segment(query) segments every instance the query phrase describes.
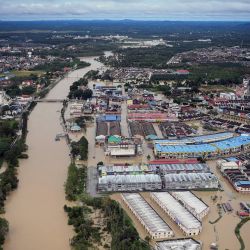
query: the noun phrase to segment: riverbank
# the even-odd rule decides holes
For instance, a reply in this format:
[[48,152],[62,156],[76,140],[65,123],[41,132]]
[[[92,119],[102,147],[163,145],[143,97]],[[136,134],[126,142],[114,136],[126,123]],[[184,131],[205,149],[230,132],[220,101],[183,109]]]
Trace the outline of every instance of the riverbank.
[[[66,250],[70,249],[69,240],[72,235],[72,228],[67,225],[67,217],[63,210],[65,202],[64,188],[63,187],[67,174],[67,168],[70,162],[69,151],[68,147],[64,140],[57,142],[54,139],[56,134],[64,132],[60,123],[60,117],[61,103],[38,103],[29,118],[28,129],[29,131],[26,142],[29,147],[28,151],[29,159],[25,160],[20,160],[20,167],[18,170],[19,180],[19,187],[8,199],[6,203],[6,211],[5,218],[10,222],[10,230],[3,249],[10,250],[16,249],[35,250]],[[95,61],[93,57],[83,59],[91,64],[91,66],[71,72],[52,89],[45,98],[52,99],[66,99],[70,85],[90,70],[95,70],[103,65]]]

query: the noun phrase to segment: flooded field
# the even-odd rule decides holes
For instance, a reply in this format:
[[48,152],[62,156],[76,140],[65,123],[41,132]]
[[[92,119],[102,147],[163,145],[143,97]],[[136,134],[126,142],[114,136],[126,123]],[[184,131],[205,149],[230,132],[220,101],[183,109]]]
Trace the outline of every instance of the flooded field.
[[[63,210],[63,205],[65,204],[64,185],[67,173],[67,168],[70,162],[69,149],[64,139],[58,142],[55,141],[56,133],[63,133],[60,121],[60,112],[62,105],[61,103],[39,103],[31,114],[29,119],[27,140],[29,159],[20,161],[19,176],[19,186],[17,190],[11,194],[6,203],[6,212],[5,216],[10,224],[10,230],[3,249],[10,250],[66,250],[70,249],[69,240],[73,233],[72,228],[67,225],[67,217]],[[71,84],[91,69],[95,70],[103,65],[92,58],[84,58],[84,60],[90,62],[92,66],[71,72],[67,77],[59,82],[51,91],[47,97],[49,99],[64,99],[67,95]]]

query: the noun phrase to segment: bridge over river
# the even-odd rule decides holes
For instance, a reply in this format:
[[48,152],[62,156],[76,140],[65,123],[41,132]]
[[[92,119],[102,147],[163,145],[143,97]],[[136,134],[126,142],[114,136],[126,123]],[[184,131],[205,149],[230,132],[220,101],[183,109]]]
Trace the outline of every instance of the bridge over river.
[[57,103],[61,103],[65,101],[65,99],[48,99],[44,98],[46,99],[39,99],[35,100],[35,102],[42,103],[50,103],[54,102]]

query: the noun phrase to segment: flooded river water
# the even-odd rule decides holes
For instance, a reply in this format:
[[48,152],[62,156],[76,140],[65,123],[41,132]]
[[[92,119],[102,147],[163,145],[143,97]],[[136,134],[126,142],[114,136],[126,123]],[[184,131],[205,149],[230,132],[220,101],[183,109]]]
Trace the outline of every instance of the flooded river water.
[[[63,210],[63,207],[65,203],[64,184],[67,174],[67,168],[70,162],[69,149],[64,139],[56,143],[55,139],[56,133],[63,133],[60,121],[60,111],[63,103],[39,103],[30,115],[28,125],[28,133],[27,140],[29,159],[20,161],[19,176],[19,188],[11,194],[6,203],[6,212],[5,216],[10,224],[10,230],[3,249],[10,250],[69,250],[69,240],[73,233],[72,227],[67,226],[67,217]],[[51,91],[46,98],[51,99],[63,99],[67,96],[71,83],[75,81],[91,69],[95,70],[103,65],[93,59],[95,58],[84,58],[84,61],[90,62],[92,66],[82,69],[73,71],[64,79],[59,82]]]

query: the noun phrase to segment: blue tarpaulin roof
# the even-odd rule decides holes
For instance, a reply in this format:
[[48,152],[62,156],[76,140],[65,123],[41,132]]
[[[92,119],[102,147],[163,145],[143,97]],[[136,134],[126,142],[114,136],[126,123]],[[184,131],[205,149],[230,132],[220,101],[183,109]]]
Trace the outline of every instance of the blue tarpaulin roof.
[[218,150],[224,151],[250,144],[250,136],[239,136],[237,137],[236,137],[225,140],[218,142],[201,144],[187,145],[167,145],[155,144],[156,149],[158,152],[167,153],[198,153],[215,152]]

